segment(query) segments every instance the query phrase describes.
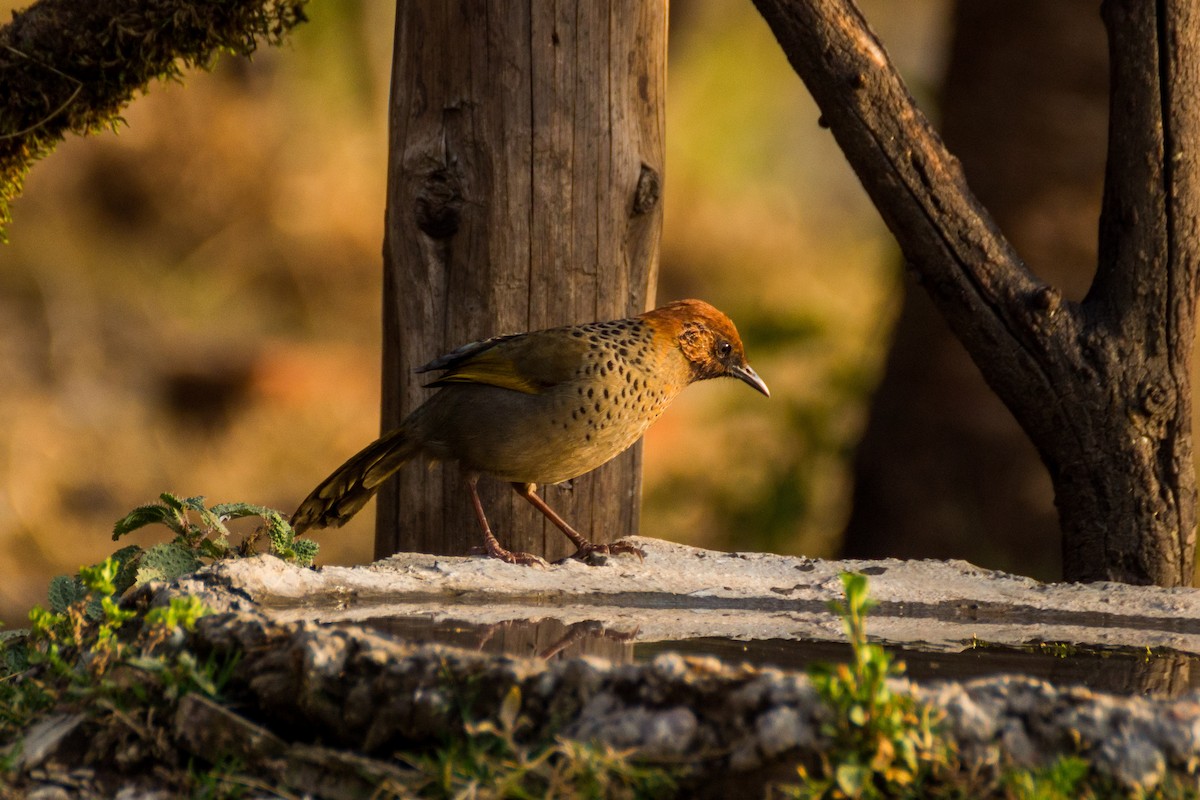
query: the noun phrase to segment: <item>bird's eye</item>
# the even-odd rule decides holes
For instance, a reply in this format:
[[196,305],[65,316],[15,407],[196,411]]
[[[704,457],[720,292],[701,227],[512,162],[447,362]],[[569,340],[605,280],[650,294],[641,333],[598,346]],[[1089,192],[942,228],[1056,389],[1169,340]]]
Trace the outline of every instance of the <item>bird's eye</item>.
[[732,346],[730,342],[726,341],[722,341],[718,343],[717,349],[721,357],[728,357],[732,351]]

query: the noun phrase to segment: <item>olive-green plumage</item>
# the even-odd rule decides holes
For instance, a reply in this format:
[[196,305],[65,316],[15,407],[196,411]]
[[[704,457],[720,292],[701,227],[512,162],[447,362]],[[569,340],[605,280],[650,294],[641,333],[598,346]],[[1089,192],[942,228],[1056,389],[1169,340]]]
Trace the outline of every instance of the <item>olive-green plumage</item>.
[[767,386],[747,364],[739,335],[728,317],[703,301],[685,299],[632,318],[508,335],[468,344],[421,367],[418,372],[441,371],[442,375],[428,385],[440,389],[397,427],[347,461],[312,492],[293,515],[292,523],[298,532],[311,527],[339,526],[361,509],[386,479],[414,457],[457,462],[462,470],[491,556],[521,563],[537,562],[536,557],[503,549],[490,531],[475,489],[477,477],[484,474],[513,483],[516,490],[543,512],[580,548],[577,557],[594,551],[641,552],[629,544],[593,545],[553,512],[535,495],[536,485],[563,482],[595,469],[631,446],[660,415],[679,392],[693,381],[722,376],[737,377],[767,395]]

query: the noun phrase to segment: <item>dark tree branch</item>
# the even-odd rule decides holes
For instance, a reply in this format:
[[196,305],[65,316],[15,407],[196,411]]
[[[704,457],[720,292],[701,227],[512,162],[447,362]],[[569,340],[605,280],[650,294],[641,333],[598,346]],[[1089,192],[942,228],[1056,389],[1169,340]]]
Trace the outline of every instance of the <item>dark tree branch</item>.
[[262,40],[276,45],[292,27],[306,20],[302,8],[308,0],[228,0],[219,3],[196,0],[43,0],[13,14],[12,21],[0,31],[0,144],[0,242],[10,217],[9,202],[19,194],[24,175],[34,161],[48,154],[69,131],[81,135],[120,123],[119,111],[154,79],[181,77],[181,66],[208,66],[219,51],[249,56]]
[[1197,13],[1186,0],[1109,0],[1104,4],[1112,48],[1113,93],[1111,137],[1101,237],[1101,263],[1096,282],[1083,304],[1071,304],[1028,271],[967,187],[961,169],[918,108],[852,0],[755,0],[909,263],[987,380],[1030,436],[1051,473],[1064,534],[1064,569],[1068,579],[1112,579],[1173,585],[1190,583],[1195,543],[1195,486],[1190,437],[1190,367],[1197,270],[1200,266],[1196,131],[1200,121]]
[[828,126],[901,248],[905,258],[983,371],[986,378],[1010,406],[1023,402],[1003,389],[1017,379],[1042,385],[1042,403],[1055,396],[1055,388],[1044,364],[1050,333],[1063,338],[1073,326],[1074,308],[1063,302],[1056,291],[1031,274],[969,189],[960,166],[912,98],[884,50],[853,3],[848,0],[754,0],[821,109],[823,123]]

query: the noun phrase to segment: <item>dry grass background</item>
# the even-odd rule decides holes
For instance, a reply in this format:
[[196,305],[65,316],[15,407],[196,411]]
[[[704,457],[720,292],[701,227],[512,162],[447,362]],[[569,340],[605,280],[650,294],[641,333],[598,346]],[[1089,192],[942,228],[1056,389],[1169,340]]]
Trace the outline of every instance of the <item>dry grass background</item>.
[[[287,511],[332,467],[376,435],[378,423],[379,295],[392,11],[386,3],[315,3],[289,46],[188,76],[184,84],[157,85],[128,108],[122,133],[70,140],[31,172],[0,258],[0,617],[18,625],[31,604],[43,601],[48,578],[102,558],[115,548],[108,535],[116,517],[165,491],[266,504]],[[849,459],[888,336],[899,285],[896,250],[768,31],[749,5],[710,0],[676,0],[672,13],[665,226],[659,300],[695,295],[712,301],[738,321],[755,367],[773,387],[770,401],[722,382],[692,388],[647,436],[643,533],[708,546],[828,555],[834,551],[846,511]],[[923,101],[940,70],[946,0],[895,4],[876,0],[861,4]],[[322,564],[370,560],[373,518],[370,509],[341,531],[320,534]]]

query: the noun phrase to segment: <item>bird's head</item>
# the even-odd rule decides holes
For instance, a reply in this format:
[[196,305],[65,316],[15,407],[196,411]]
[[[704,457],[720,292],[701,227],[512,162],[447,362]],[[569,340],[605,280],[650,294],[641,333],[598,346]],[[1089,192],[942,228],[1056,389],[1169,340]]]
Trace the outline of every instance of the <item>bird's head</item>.
[[743,344],[733,322],[723,313],[708,303],[693,298],[674,302],[645,313],[643,317],[660,333],[677,338],[680,350],[691,367],[693,381],[719,377],[735,377],[769,397],[770,393],[766,384],[749,365],[745,357]]

